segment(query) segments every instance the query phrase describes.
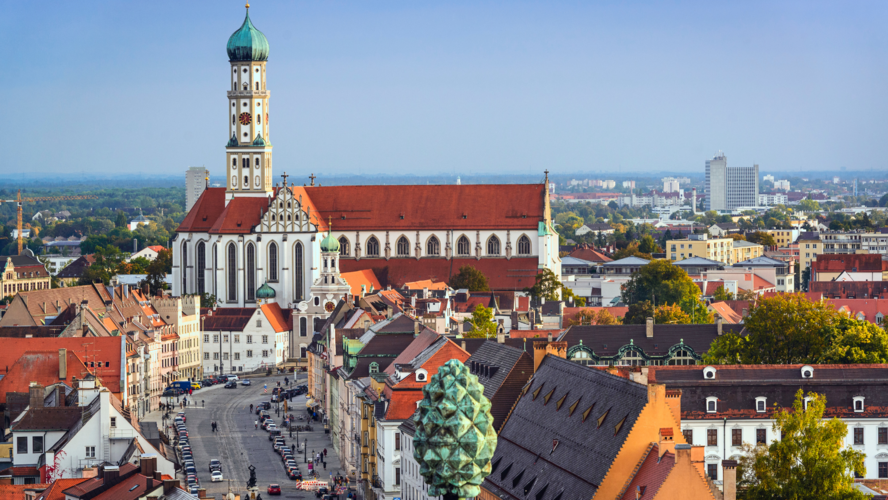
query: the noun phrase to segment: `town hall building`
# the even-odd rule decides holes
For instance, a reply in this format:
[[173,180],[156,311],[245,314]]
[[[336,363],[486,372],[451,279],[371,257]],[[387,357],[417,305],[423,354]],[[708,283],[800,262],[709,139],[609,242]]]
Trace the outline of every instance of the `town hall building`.
[[[426,280],[446,282],[465,265],[472,265],[486,275],[491,289],[519,291],[532,286],[541,267],[550,269],[560,278],[559,246],[549,207],[548,174],[540,185],[453,185],[317,186],[313,174],[308,185],[290,182],[285,172],[278,183],[272,173],[272,143],[266,70],[269,53],[268,39],[251,23],[248,4],[244,23],[229,39],[227,48],[231,69],[227,103],[230,118],[226,148],[226,187],[207,187],[177,229],[173,243],[173,295],[208,293],[216,295],[219,307],[251,307],[267,299],[293,311],[293,330],[305,329],[309,343],[315,319],[324,318],[351,289],[339,273],[372,270],[382,286],[399,287],[408,282]],[[290,351],[298,352],[300,341],[290,340]],[[261,286],[265,291],[262,298],[256,295]]]

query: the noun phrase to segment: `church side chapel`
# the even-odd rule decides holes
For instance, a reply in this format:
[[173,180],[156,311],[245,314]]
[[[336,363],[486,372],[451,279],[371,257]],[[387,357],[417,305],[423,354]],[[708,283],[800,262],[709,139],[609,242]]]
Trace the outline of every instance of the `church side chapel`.
[[[341,274],[371,269],[383,287],[423,280],[446,282],[464,265],[472,265],[487,276],[492,290],[518,291],[531,287],[540,268],[549,268],[560,278],[558,243],[549,208],[548,171],[543,184],[469,185],[320,186],[312,173],[301,186],[284,173],[277,180],[272,173],[272,142],[266,67],[270,54],[268,39],[251,22],[248,3],[244,22],[228,39],[227,52],[231,69],[226,104],[229,111],[229,131],[225,148],[226,188],[208,186],[177,229],[173,243],[173,295],[208,293],[216,296],[219,307],[248,307],[271,301],[293,311],[293,330],[312,336],[315,320],[325,319],[341,298],[349,298],[351,288]],[[290,341],[291,356],[298,351],[299,342]]]

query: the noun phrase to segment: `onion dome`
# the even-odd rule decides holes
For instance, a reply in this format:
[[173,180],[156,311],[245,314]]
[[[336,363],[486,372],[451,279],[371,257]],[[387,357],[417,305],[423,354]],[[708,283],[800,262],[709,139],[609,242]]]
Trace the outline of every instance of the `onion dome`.
[[320,248],[322,252],[336,252],[338,253],[340,249],[340,245],[337,239],[332,236],[331,232],[328,231],[327,236],[322,240],[320,244]]
[[236,147],[238,146],[238,142],[236,136],[233,134],[231,138],[229,140],[226,146],[227,147]]
[[275,298],[276,294],[273,288],[270,287],[266,281],[256,292],[256,299],[271,299]]
[[264,147],[268,145],[268,144],[263,138],[260,132],[256,137],[252,143],[252,146]]
[[230,61],[267,61],[269,53],[269,45],[265,35],[252,25],[249,15],[249,4],[247,4],[247,13],[244,21],[241,27],[230,36],[227,45],[227,51]]

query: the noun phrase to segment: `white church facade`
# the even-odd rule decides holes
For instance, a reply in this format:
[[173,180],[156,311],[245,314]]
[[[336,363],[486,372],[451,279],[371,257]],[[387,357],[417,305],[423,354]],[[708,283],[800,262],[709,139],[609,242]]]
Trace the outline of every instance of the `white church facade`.
[[[319,186],[312,174],[309,185],[293,185],[284,173],[276,184],[272,172],[272,148],[269,121],[269,91],[266,86],[266,65],[269,49],[265,36],[252,25],[248,12],[243,24],[229,39],[228,50],[232,76],[226,102],[230,111],[228,141],[226,147],[226,188],[208,187],[190,210],[173,237],[173,295],[207,293],[215,295],[219,307],[248,307],[261,303],[256,291],[265,283],[274,291],[273,301],[293,311],[293,331],[307,327],[309,339],[316,319],[326,317],[340,299],[349,295],[349,286],[339,273],[371,269],[384,286],[400,287],[403,283],[428,279],[445,282],[464,265],[473,265],[487,276],[492,290],[521,290],[533,286],[538,269],[548,268],[560,276],[558,237],[554,230],[549,207],[548,174],[540,184],[518,185]],[[290,350],[298,353],[299,342],[290,341]],[[329,250],[335,246],[337,259],[331,259]],[[321,240],[326,240],[328,252],[322,252]]]

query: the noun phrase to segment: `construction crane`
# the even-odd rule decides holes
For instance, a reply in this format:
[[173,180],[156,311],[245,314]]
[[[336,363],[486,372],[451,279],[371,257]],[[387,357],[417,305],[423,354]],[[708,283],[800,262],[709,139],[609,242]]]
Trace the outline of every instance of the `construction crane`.
[[0,199],[0,206],[4,203],[17,203],[17,232],[18,254],[21,254],[23,247],[23,243],[22,236],[23,232],[22,209],[24,202],[50,201],[69,200],[92,199],[97,199],[99,196],[91,195],[67,196],[21,198],[21,191],[18,190],[17,200],[6,200]]

